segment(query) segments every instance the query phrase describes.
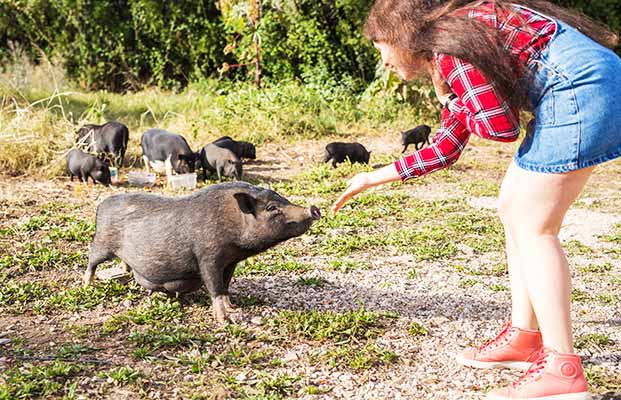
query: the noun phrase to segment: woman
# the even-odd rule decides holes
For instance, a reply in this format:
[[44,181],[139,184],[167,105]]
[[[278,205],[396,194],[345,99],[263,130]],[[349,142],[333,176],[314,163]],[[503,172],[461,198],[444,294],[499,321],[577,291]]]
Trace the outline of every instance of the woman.
[[573,351],[570,311],[571,282],[567,261],[557,236],[566,211],[580,193],[596,165],[621,156],[621,101],[618,97],[621,87],[621,61],[610,49],[619,41],[615,34],[588,18],[547,2],[538,0],[482,1],[453,0],[440,5],[430,0],[377,0],[370,11],[364,33],[380,52],[384,65],[407,81],[420,72],[430,73],[439,100],[443,105],[441,125],[431,145],[374,172],[357,174],[347,182],[347,188],[333,205],[334,213],[351,197],[371,187],[400,179],[404,181],[446,167],[456,161],[472,133],[496,141],[516,141],[519,133],[518,113],[520,109],[532,110],[535,117],[504,178],[499,195],[499,212],[505,231],[513,314],[498,336],[480,347],[466,350],[456,360],[464,365],[481,368],[500,367],[528,368],[527,372],[510,386],[489,392],[488,399],[526,399],[573,400],[590,398],[580,359]]

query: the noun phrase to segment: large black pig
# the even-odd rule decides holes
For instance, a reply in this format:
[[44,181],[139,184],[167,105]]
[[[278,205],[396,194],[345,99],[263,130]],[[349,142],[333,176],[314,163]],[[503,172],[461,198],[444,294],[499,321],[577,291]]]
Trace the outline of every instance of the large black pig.
[[256,159],[256,149],[255,145],[249,142],[243,141],[237,141],[228,136],[224,136],[212,142],[212,143],[220,147],[225,148],[231,151],[239,158]]
[[141,145],[145,166],[148,172],[150,166],[154,166],[158,163],[164,163],[166,174],[170,178],[173,170],[178,174],[191,173],[195,171],[196,163],[199,162],[199,154],[192,151],[186,140],[183,136],[160,129],[154,128],[146,131],[141,138]]
[[108,165],[102,160],[88,153],[86,153],[79,149],[72,149],[67,155],[67,166],[72,182],[75,175],[80,181],[88,183],[88,177],[92,179],[94,184],[99,182],[105,185],[111,185],[111,175]]
[[229,285],[237,263],[272,247],[281,242],[304,233],[321,215],[316,207],[305,208],[293,204],[273,191],[241,182],[214,185],[184,197],[171,198],[148,194],[136,193],[115,195],[108,198],[98,206],[96,220],[96,233],[91,246],[88,264],[84,277],[84,285],[90,285],[96,268],[101,263],[118,257],[133,271],[136,282],[150,290],[171,293],[182,293],[196,290],[205,285],[211,297],[214,314],[219,323],[228,319],[227,312],[233,310],[228,293]]
[[77,133],[76,143],[87,150],[102,155],[109,154],[113,155],[112,163],[116,166],[121,168],[127,147],[129,138],[129,132],[127,127],[123,124],[117,121],[111,121],[102,125],[88,124],[80,128]]

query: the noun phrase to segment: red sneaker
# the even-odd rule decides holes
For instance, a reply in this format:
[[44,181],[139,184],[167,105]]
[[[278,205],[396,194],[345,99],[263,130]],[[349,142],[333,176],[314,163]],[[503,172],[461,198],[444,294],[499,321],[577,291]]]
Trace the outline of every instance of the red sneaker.
[[520,379],[508,387],[494,390],[487,395],[487,400],[586,400],[591,399],[579,356],[574,354],[561,354],[548,349],[542,349],[537,359]]
[[530,330],[513,327],[509,321],[498,336],[478,348],[472,348],[465,351],[456,357],[457,362],[463,365],[478,368],[514,368],[526,370],[537,357],[543,346],[541,334],[539,330]]

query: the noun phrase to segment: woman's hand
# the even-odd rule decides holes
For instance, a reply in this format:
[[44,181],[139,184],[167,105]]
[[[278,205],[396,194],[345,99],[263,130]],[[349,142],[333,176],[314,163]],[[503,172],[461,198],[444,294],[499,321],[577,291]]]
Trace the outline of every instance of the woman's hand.
[[347,200],[359,193],[367,189],[372,186],[375,186],[371,182],[369,178],[368,173],[363,172],[356,175],[351,178],[346,182],[347,186],[345,190],[335,202],[332,207],[333,213],[336,213]]
[[450,96],[453,92],[446,81],[442,76],[439,70],[438,70],[432,62],[429,66],[428,71],[430,73],[434,87],[436,95],[441,104],[444,105]]

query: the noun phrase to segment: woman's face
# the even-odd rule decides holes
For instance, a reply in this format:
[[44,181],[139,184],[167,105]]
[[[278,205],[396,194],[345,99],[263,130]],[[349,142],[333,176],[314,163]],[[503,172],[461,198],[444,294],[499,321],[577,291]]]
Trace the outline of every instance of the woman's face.
[[384,42],[374,42],[374,46],[380,53],[384,67],[396,73],[402,80],[410,80],[420,73],[425,71],[428,65],[428,64],[425,60],[414,57],[412,53],[405,51],[401,51],[394,47]]

